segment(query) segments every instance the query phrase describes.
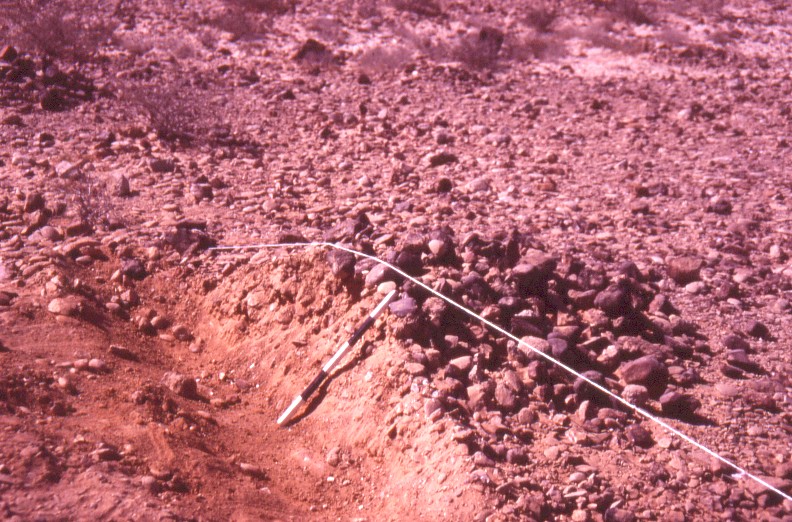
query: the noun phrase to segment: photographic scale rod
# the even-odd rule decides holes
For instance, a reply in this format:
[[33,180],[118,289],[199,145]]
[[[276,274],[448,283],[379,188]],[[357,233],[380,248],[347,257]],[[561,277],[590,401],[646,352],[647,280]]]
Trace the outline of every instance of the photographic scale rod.
[[379,304],[358,327],[354,332],[351,337],[340,346],[330,360],[323,366],[321,370],[300,395],[296,396],[290,405],[277,420],[277,424],[282,426],[288,422],[293,416],[297,408],[305,402],[319,387],[325,380],[333,369],[351,346],[355,344],[375,321],[378,316],[395,294],[395,289],[389,292]]

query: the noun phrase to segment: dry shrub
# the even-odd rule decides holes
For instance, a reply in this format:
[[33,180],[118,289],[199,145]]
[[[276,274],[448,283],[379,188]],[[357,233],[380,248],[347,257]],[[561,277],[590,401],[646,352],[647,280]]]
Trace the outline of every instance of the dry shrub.
[[534,7],[528,8],[525,19],[527,25],[533,28],[540,33],[546,33],[551,32],[553,23],[555,22],[559,15],[558,10],[554,7],[548,6],[546,2],[541,2]]
[[550,60],[562,57],[567,53],[566,45],[562,37],[551,34],[537,33],[521,38],[509,42],[509,54],[510,58],[523,61],[533,59],[546,60]]
[[11,42],[21,47],[35,49],[52,57],[77,62],[88,62],[94,57],[98,49],[107,43],[118,24],[117,20],[103,11],[101,3],[71,0],[0,0],[0,11],[4,15]]
[[498,29],[491,27],[485,27],[480,29],[477,36],[464,38],[459,43],[453,51],[453,57],[471,67],[476,68],[486,68],[493,67],[496,62],[504,41],[504,34]]
[[250,12],[254,12],[272,14],[283,14],[295,10],[296,2],[293,0],[224,0],[224,3],[232,7],[238,7]]
[[160,83],[148,82],[146,83],[130,83],[122,87],[121,94],[122,99],[127,102],[134,112],[142,115],[147,119],[150,126],[163,141],[185,144],[191,144],[204,134],[208,110],[207,106],[204,102],[204,94],[198,92],[191,86],[185,83]]
[[396,10],[411,12],[421,16],[432,17],[436,17],[442,15],[443,13],[441,6],[434,0],[391,0],[391,4]]
[[654,25],[656,20],[641,6],[639,0],[615,0],[610,7],[613,12],[630,22],[640,25]]
[[206,23],[220,30],[232,34],[236,40],[255,40],[262,37],[269,30],[269,24],[267,20],[262,20],[257,13],[248,12],[245,8],[238,6],[229,6],[220,13],[210,18]]

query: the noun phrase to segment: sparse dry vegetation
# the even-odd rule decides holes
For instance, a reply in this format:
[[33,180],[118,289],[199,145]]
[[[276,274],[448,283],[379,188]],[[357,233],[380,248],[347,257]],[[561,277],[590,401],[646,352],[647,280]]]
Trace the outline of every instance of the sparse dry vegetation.
[[52,57],[68,61],[85,62],[91,60],[96,54],[109,40],[118,24],[117,20],[104,11],[103,4],[68,0],[0,0],[0,11],[4,16],[10,40],[21,48],[40,51]]

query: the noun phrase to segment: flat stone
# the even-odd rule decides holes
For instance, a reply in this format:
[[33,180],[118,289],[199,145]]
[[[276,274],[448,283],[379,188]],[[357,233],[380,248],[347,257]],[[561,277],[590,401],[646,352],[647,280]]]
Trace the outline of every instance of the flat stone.
[[672,417],[684,419],[693,416],[697,410],[701,407],[701,402],[692,396],[674,391],[670,391],[662,395],[659,400],[663,413]]
[[133,361],[138,361],[139,359],[137,355],[133,352],[127,348],[117,345],[111,345],[109,348],[109,352],[114,355],[120,358]]
[[365,282],[366,286],[371,287],[377,286],[392,277],[392,271],[387,266],[380,264],[376,264],[368,273],[365,278]]
[[73,297],[65,297],[63,298],[56,298],[50,301],[48,305],[48,312],[58,315],[73,317],[80,315],[82,308],[82,302],[79,298]]
[[417,302],[412,297],[406,296],[389,304],[389,308],[392,314],[398,317],[403,318],[416,313],[418,309]]
[[107,372],[109,369],[106,363],[101,359],[93,358],[88,361],[88,369],[95,372]]
[[677,257],[668,259],[666,263],[666,269],[670,278],[674,280],[677,284],[684,285],[698,280],[700,275],[700,270],[703,264],[702,260],[696,257],[686,256],[684,257]]

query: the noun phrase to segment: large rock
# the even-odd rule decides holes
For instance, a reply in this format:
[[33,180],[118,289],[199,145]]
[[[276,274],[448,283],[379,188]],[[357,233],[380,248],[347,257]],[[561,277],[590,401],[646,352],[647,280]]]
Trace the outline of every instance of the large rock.
[[658,397],[662,394],[666,387],[668,382],[669,374],[667,367],[653,356],[645,356],[635,360],[625,363],[619,368],[619,372],[625,383],[645,386],[652,397]]

